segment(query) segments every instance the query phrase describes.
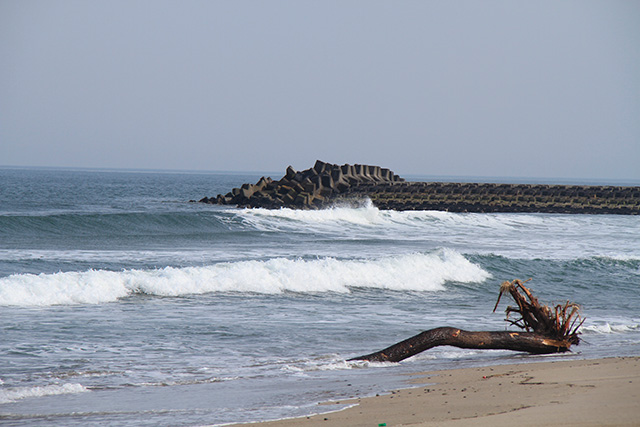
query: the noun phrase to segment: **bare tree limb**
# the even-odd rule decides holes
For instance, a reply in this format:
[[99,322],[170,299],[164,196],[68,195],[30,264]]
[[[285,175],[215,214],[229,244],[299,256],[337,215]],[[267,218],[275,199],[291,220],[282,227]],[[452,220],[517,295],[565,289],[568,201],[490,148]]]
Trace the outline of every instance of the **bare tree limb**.
[[[445,345],[471,349],[503,349],[540,354],[556,353],[570,351],[571,345],[579,345],[579,329],[584,321],[578,313],[579,306],[568,301],[563,305],[556,305],[552,311],[547,305],[541,305],[536,297],[523,284],[520,280],[502,283],[494,311],[495,312],[503,294],[509,293],[519,307],[508,306],[506,310],[506,321],[525,330],[525,332],[495,331],[483,331],[473,332],[450,327],[440,327],[426,331],[377,352],[351,359],[384,362],[398,362],[433,347]],[[517,313],[521,318],[514,320],[508,318],[513,313]]]

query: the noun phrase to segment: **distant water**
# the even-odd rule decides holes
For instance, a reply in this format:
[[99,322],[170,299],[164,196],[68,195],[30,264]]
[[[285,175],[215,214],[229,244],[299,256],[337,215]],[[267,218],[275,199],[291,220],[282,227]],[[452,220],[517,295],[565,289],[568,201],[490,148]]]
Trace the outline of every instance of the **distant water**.
[[[366,202],[319,211],[236,209],[187,202],[225,192],[245,182],[256,182],[260,175],[120,172],[0,169],[0,425],[24,425],[194,426],[280,418],[338,409],[340,405],[318,408],[317,402],[373,394],[406,385],[407,373],[425,370],[578,357],[583,358],[640,354],[640,218],[631,216],[532,214],[463,214],[425,211],[411,212],[380,211]],[[506,351],[473,351],[444,347],[433,349],[399,364],[349,363],[346,359],[380,349],[426,329],[445,325],[474,330],[504,330],[504,302],[497,313],[491,313],[501,281],[531,277],[533,291],[545,302],[561,303],[568,300],[580,303],[586,320],[580,345],[568,356],[533,356]]]

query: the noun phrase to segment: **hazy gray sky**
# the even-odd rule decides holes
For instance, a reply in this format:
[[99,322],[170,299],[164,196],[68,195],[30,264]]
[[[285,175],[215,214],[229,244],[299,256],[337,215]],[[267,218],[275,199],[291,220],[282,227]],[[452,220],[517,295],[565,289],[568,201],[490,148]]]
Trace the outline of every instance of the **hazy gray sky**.
[[640,1],[251,1],[113,1],[0,0],[0,165],[172,169],[283,171],[289,163],[299,170],[311,167],[316,158],[335,163],[362,163],[386,166],[401,174],[583,178],[640,179]]

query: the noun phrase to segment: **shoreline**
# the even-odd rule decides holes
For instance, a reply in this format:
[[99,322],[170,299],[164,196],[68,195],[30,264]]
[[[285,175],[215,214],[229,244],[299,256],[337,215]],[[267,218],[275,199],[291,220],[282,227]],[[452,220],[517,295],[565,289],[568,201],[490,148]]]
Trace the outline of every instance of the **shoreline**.
[[550,425],[599,426],[640,426],[640,357],[617,357],[611,358],[540,362],[420,372],[415,375],[421,376],[409,382],[415,386],[372,397],[358,398],[323,403],[318,406],[335,404],[352,405],[343,410],[304,417],[236,425],[305,427],[328,426],[458,426],[531,426]]

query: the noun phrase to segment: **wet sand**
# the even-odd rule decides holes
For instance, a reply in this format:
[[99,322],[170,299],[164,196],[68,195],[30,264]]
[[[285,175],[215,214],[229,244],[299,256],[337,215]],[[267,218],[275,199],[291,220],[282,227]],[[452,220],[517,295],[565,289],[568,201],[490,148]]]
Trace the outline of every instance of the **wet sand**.
[[640,357],[560,361],[472,368],[420,373],[425,377],[414,381],[414,387],[374,397],[343,400],[338,403],[355,405],[342,411],[300,418],[253,424],[261,426],[309,426],[381,426],[531,426],[552,425],[575,426],[640,426]]

